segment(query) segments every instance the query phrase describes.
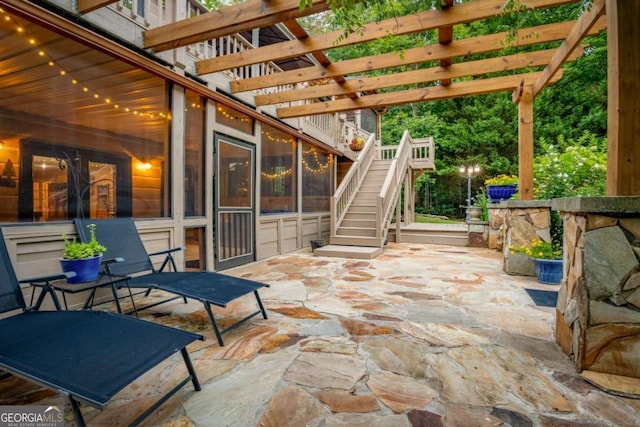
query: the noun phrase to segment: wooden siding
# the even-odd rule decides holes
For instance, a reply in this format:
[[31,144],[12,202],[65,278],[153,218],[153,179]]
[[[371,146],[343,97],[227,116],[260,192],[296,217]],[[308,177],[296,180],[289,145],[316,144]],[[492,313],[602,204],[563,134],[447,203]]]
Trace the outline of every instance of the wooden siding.
[[[63,233],[71,238],[76,236],[75,229],[71,222],[66,223],[23,225],[7,225],[2,228],[9,254],[18,278],[23,279],[45,275],[61,273],[59,260],[62,256],[63,246]],[[175,246],[173,239],[174,234],[169,221],[151,221],[138,227],[147,251],[151,252],[170,248]],[[82,306],[88,294],[83,293],[74,295],[66,295],[70,307],[78,308]],[[97,301],[106,300],[111,297],[111,289],[101,289],[97,296]],[[32,287],[25,283],[22,287],[27,304],[31,301]],[[45,299],[44,308],[49,309],[54,309],[49,297]],[[153,262],[159,267],[163,259],[154,259]]]
[[300,216],[296,214],[273,216],[260,216],[257,236],[257,260],[258,260],[308,247],[311,240],[326,239],[329,237],[330,229],[330,216],[328,212],[325,213],[309,214],[304,214]]

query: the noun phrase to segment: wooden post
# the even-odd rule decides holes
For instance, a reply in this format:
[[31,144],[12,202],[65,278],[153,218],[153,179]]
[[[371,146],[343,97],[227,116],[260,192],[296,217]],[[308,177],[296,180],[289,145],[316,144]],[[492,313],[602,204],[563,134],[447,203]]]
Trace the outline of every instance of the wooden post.
[[610,196],[629,195],[640,195],[640,65],[640,28],[637,24],[637,20],[640,15],[640,2],[636,0],[607,0],[606,5],[608,49],[608,158],[606,194]]
[[534,144],[533,125],[533,85],[524,85],[520,94],[518,106],[518,156],[519,160],[518,169],[519,182],[518,186],[519,196],[520,200],[533,200],[533,148]]

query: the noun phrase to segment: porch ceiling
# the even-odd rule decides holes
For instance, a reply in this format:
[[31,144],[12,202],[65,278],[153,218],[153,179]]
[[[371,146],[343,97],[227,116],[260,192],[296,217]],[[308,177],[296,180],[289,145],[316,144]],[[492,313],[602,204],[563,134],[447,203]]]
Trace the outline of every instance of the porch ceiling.
[[[320,59],[318,64],[263,77],[255,77],[231,82],[231,89],[233,93],[284,85],[294,85],[295,89],[256,97],[257,105],[277,105],[285,102],[308,99],[315,104],[292,107],[284,106],[278,108],[278,116],[284,118],[368,108],[383,108],[393,105],[472,95],[496,91],[514,90],[524,83],[534,85],[534,95],[547,85],[557,80],[562,64],[581,56],[580,42],[585,35],[598,33],[607,26],[603,16],[605,0],[594,0],[593,4],[578,20],[522,29],[517,32],[513,45],[538,47],[540,51],[504,56],[500,51],[504,48],[507,32],[462,39],[451,40],[454,26],[491,18],[500,14],[505,0],[480,0],[458,4],[447,0],[443,11],[429,10],[365,25],[361,31],[342,38],[342,30],[310,36],[296,23],[295,18],[325,12],[328,8],[326,0],[313,1],[313,6],[300,11],[299,0],[250,0],[240,4],[226,7],[192,18],[147,31],[145,37],[145,47],[162,50],[232,34],[242,30],[284,23],[297,38],[242,52],[202,60],[197,63],[197,72],[202,75],[260,63],[275,62],[312,55]],[[403,55],[393,52],[332,63],[324,55],[324,51],[345,46],[369,42],[390,34],[399,35],[423,32],[438,29],[438,43],[407,50]],[[555,7],[579,0],[527,0],[527,9]],[[416,70],[368,78],[366,72],[410,65]],[[495,52],[493,60],[471,61],[467,59],[475,54]],[[542,51],[544,42],[563,41],[557,49]],[[490,74],[506,70],[523,73],[500,78]],[[524,73],[525,68],[547,65],[537,74]],[[452,79],[474,77],[469,81],[455,83]],[[432,61],[438,61],[438,66],[429,66]],[[406,89],[406,85],[413,85],[414,89]]]
[[[0,120],[3,124],[0,140],[20,135],[14,124],[18,122],[15,118],[30,119],[35,127],[41,122],[65,124],[70,123],[82,128],[93,128],[124,135],[144,141],[162,141],[168,112],[165,98],[166,92],[164,80],[107,55],[52,32],[16,16],[4,14],[3,27],[0,32],[0,85],[3,89],[0,96]],[[74,96],[80,92],[83,96]]]

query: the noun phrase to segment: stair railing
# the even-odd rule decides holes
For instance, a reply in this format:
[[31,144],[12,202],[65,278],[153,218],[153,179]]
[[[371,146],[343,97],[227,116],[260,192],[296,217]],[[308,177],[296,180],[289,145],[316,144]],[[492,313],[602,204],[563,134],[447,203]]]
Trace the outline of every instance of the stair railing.
[[375,135],[371,134],[367,140],[363,149],[358,155],[355,161],[342,181],[331,200],[331,236],[336,235],[336,231],[342,222],[346,213],[354,198],[370,166],[374,159],[375,151],[374,147],[375,143],[374,139]]
[[384,242],[388,231],[392,216],[393,211],[396,205],[400,189],[412,155],[412,141],[409,133],[406,129],[396,150],[395,155],[390,166],[379,194],[376,201],[376,213],[377,217],[376,226],[376,237],[381,239],[381,246]]

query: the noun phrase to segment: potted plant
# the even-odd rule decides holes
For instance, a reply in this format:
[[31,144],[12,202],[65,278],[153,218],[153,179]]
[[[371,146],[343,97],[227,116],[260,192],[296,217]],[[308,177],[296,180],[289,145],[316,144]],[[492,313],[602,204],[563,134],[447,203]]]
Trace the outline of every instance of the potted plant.
[[517,191],[518,177],[516,176],[502,174],[485,180],[485,184],[487,187],[487,192],[490,202],[497,203],[503,200],[510,199]]
[[533,260],[538,282],[546,284],[559,284],[563,275],[563,268],[562,251],[558,245],[551,241],[540,240],[536,239],[531,242],[530,246],[521,245],[518,247],[511,246],[509,252],[523,254],[528,256]]
[[359,136],[355,136],[351,141],[349,145],[350,149],[353,151],[360,151],[364,148],[365,142],[366,142],[364,138]]
[[72,239],[67,239],[66,235],[63,235],[64,243],[64,254],[60,261],[63,272],[75,272],[75,276],[67,279],[67,283],[81,283],[95,281],[98,276],[102,255],[107,249],[97,241],[95,233],[96,224],[90,224],[86,226],[89,230],[90,238],[88,242],[80,242],[75,237]]
[[478,221],[488,221],[488,198],[486,192],[481,187],[473,200],[473,205],[468,208],[468,219]]

